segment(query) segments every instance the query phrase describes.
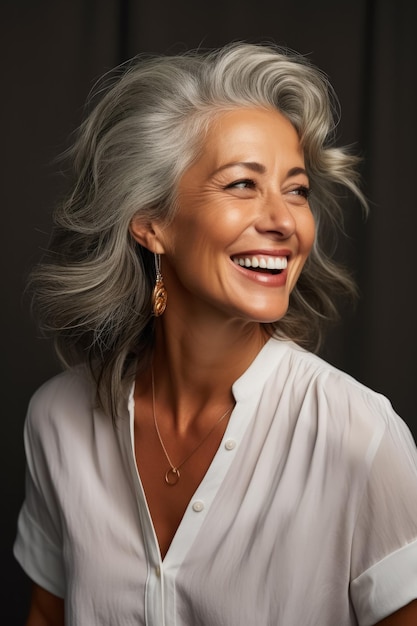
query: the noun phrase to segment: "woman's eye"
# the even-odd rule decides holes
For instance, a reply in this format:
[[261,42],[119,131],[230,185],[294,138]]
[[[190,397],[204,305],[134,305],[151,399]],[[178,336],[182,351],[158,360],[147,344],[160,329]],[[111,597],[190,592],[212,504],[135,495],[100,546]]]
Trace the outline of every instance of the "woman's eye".
[[290,194],[294,195],[299,196],[307,200],[310,196],[311,190],[309,187],[301,185],[296,188],[291,190]]
[[241,180],[235,181],[229,184],[224,188],[228,189],[252,189],[255,187],[255,183],[253,180],[249,179],[245,179]]

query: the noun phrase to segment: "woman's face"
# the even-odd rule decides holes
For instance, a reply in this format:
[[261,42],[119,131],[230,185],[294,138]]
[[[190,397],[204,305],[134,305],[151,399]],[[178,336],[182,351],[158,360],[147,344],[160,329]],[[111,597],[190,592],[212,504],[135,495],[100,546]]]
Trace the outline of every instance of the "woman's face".
[[169,297],[169,308],[177,306],[196,315],[219,313],[242,319],[266,323],[280,319],[287,311],[290,296],[312,246],[315,234],[315,225],[308,201],[309,180],[305,171],[304,158],[297,133],[289,121],[277,111],[258,108],[241,108],[222,114],[211,126],[198,159],[183,175],[179,185],[179,208],[172,223],[157,234],[165,252],[162,261],[162,270]]

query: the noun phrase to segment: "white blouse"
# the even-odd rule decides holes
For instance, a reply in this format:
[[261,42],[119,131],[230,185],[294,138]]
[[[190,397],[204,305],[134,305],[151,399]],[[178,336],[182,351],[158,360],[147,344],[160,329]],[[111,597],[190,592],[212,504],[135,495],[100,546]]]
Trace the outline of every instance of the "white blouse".
[[315,356],[288,342],[271,339],[232,388],[237,402],[221,444],[208,471],[191,500],[166,556],[162,561],[135,461],[133,442],[134,408],[132,390],[115,428],[110,418],[94,407],[94,390],[81,371],[63,373],[43,385],[31,400],[25,428],[25,442],[28,466],[26,496],[19,518],[14,554],[32,580],[65,600],[67,626],[352,626],[370,626],[417,597],[417,456],[415,444],[405,423],[394,413],[388,401]]

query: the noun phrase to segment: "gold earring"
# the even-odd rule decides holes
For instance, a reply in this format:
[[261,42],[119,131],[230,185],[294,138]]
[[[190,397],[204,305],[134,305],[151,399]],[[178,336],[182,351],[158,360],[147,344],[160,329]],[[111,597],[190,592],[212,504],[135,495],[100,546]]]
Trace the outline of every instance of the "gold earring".
[[156,276],[156,280],[152,295],[152,308],[154,316],[157,317],[161,316],[164,312],[166,308],[167,302],[167,291],[164,284],[161,272],[161,258],[159,254],[154,253],[155,266]]

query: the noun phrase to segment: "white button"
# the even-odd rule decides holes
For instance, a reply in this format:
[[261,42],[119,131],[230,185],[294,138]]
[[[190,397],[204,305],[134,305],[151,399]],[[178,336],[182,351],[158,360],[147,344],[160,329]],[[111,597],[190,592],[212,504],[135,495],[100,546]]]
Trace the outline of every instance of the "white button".
[[204,508],[204,503],[201,501],[198,500],[193,503],[192,508],[195,512],[201,512]]
[[155,573],[158,578],[160,578],[161,572],[160,566],[159,565],[155,567]]
[[232,439],[228,439],[225,443],[225,449],[229,451],[234,449],[236,445],[236,441]]

